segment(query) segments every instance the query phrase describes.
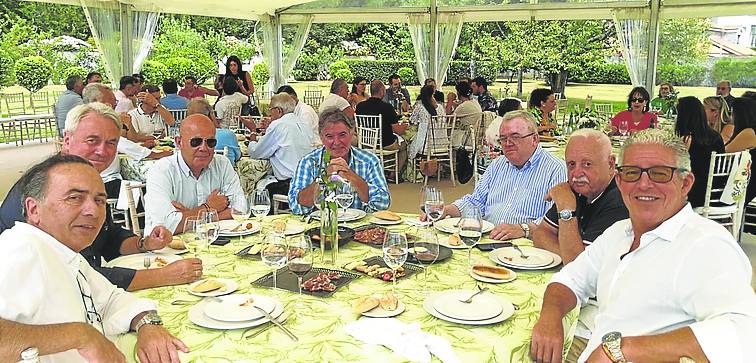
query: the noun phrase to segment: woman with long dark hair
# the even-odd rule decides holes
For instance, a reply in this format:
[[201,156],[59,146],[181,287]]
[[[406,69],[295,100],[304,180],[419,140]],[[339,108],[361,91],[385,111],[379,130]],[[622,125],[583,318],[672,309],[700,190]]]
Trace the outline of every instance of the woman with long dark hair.
[[675,126],[675,132],[687,143],[691,161],[691,171],[695,177],[695,181],[688,195],[688,200],[694,208],[703,206],[705,198],[708,173],[712,152],[723,153],[725,149],[722,139],[718,133],[709,126],[703,105],[696,97],[688,96],[679,99],[677,108],[678,114]]
[[725,148],[726,152],[736,152],[745,150],[749,150],[752,159],[751,168],[751,177],[749,181],[746,193],[746,203],[749,203],[756,195],[756,180],[754,166],[756,159],[756,120],[756,100],[748,98],[740,97],[734,99],[732,103],[732,117],[735,127],[734,134],[732,138]]
[[364,77],[358,76],[353,79],[351,92],[348,97],[348,100],[352,107],[356,109],[357,104],[367,100],[369,96],[366,90],[367,86],[367,79]]
[[244,71],[242,68],[242,63],[238,57],[234,55],[228,57],[226,64],[226,68],[225,77],[233,77],[236,81],[239,87],[238,91],[247,96],[254,93],[254,84],[251,76],[249,72]]
[[655,127],[657,122],[656,114],[652,113],[649,106],[650,96],[647,90],[643,87],[634,87],[628,95],[627,105],[628,109],[620,112],[611,119],[611,127],[614,134],[618,134],[622,124],[627,126],[627,131],[637,131],[644,130],[651,127]]
[[[431,120],[432,116],[444,115],[444,108],[438,103],[434,97],[435,88],[429,84],[421,88],[419,100],[414,105],[413,110],[410,116],[410,124],[418,124],[418,131],[408,149],[408,160],[413,160],[418,154],[423,152],[423,148]],[[438,143],[445,142],[448,146],[448,140],[444,136],[444,141],[440,139],[433,141]],[[433,133],[435,135],[446,135],[445,131]]]

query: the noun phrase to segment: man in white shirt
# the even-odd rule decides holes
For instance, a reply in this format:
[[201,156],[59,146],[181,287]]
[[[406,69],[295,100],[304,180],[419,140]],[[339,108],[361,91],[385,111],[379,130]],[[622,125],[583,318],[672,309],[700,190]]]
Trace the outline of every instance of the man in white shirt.
[[[92,243],[104,222],[106,214],[106,196],[103,184],[96,169],[84,159],[78,156],[57,154],[28,170],[21,180],[22,202],[26,223],[20,222],[0,235],[0,310],[0,318],[27,324],[39,324],[87,322],[104,335],[112,337],[132,331],[137,331],[136,352],[142,362],[160,362],[162,356],[178,360],[177,349],[187,352],[187,346],[163,328],[154,301],[138,298],[115,286],[92,268],[78,252]],[[71,349],[43,357],[43,362],[80,362],[85,360],[77,351]]]
[[273,175],[277,181],[265,186],[272,198],[273,193],[287,195],[289,190],[290,182],[301,159],[314,149],[312,143],[313,135],[309,126],[292,113],[295,107],[295,100],[286,93],[279,93],[271,97],[269,110],[271,118],[271,124],[266,130],[266,134],[257,141],[254,141],[255,135],[251,136],[252,140],[247,148],[251,159],[268,159],[271,163]]
[[[152,159],[154,160],[173,155],[173,151],[153,151],[130,140],[123,136],[126,132],[122,132],[122,135],[119,139],[117,150],[119,154],[122,154],[137,161],[145,159]],[[118,198],[122,179],[120,163],[120,158],[116,157],[110,165],[105,170],[100,173],[102,179],[105,184],[108,198]]]
[[117,104],[114,111],[121,113],[126,113],[136,108],[131,99],[137,92],[139,88],[137,79],[131,76],[123,76],[119,82],[119,90],[114,92],[116,98]]
[[127,133],[127,138],[135,142],[139,142],[156,139],[155,135],[164,134],[166,125],[171,126],[175,125],[175,119],[168,109],[160,104],[160,91],[156,86],[150,85],[146,85],[137,95],[138,107],[128,112],[131,122],[131,128]]
[[336,108],[344,112],[344,113],[349,119],[354,120],[354,110],[351,106],[348,100],[349,92],[349,88],[347,83],[345,80],[337,78],[332,83],[329,94],[323,100],[320,105],[318,112],[321,115],[328,110]]
[[281,93],[283,92],[289,94],[294,100],[296,104],[293,114],[301,120],[309,125],[315,138],[313,139],[315,147],[323,145],[319,137],[319,118],[318,114],[313,107],[299,100],[296,92],[289,84],[279,87],[276,93]]
[[240,115],[242,106],[249,101],[249,97],[239,91],[239,87],[236,81],[233,77],[226,77],[223,82],[223,95],[215,104],[216,117],[217,117],[221,128],[226,128],[239,124],[234,120]]
[[690,172],[690,157],[683,139],[657,129],[649,129],[634,134],[624,143],[615,180],[631,217],[611,226],[574,260],[555,275],[546,290],[540,317],[534,328],[531,345],[531,357],[539,362],[560,362],[563,346],[563,317],[579,303],[583,303],[591,296],[597,296],[599,308],[592,337],[578,362],[612,361],[617,362],[676,361],[686,356],[697,362],[752,362],[756,349],[756,297],[751,287],[751,265],[742,250],[723,227],[693,212],[686,199],[695,179]]
[[246,200],[240,184],[239,178],[229,160],[225,156],[215,154],[214,148],[217,143],[215,125],[206,115],[194,114],[184,118],[180,127],[180,135],[176,139],[177,146],[180,151],[172,156],[157,161],[150,169],[147,176],[145,202],[145,233],[162,224],[175,233],[183,232],[186,218],[198,216],[201,211],[212,209],[216,210],[220,219],[231,219],[231,207],[246,207]]

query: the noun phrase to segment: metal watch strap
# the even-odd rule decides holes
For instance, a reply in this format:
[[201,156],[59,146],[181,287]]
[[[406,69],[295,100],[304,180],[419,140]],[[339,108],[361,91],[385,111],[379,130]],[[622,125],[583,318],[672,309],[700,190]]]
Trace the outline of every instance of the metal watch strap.
[[138,333],[141,328],[145,325],[162,325],[162,320],[156,311],[153,310],[148,312],[136,323],[134,331]]
[[528,224],[526,223],[525,223],[520,224],[520,225],[524,232],[524,238],[529,238],[530,234],[530,229]]

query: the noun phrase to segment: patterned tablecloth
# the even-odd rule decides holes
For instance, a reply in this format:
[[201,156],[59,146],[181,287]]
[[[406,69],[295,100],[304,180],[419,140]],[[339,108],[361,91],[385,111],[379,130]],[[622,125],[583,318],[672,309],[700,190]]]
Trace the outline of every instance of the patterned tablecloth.
[[[152,289],[136,292],[138,296],[157,300],[166,328],[185,342],[192,351],[182,356],[182,362],[247,362],[258,361],[335,362],[387,362],[406,361],[401,356],[382,346],[368,346],[348,335],[342,327],[359,318],[351,309],[351,304],[355,299],[368,294],[390,291],[391,285],[378,279],[364,276],[341,288],[330,298],[321,298],[304,295],[296,308],[298,294],[256,286],[249,284],[270,271],[259,259],[237,257],[233,254],[253,242],[259,242],[268,231],[268,223],[277,218],[289,218],[289,223],[302,223],[297,216],[274,216],[265,218],[266,224],[264,231],[247,237],[241,242],[236,237],[226,246],[211,246],[208,252],[200,255],[205,265],[205,276],[235,279],[241,286],[235,293],[254,293],[275,297],[284,303],[286,311],[294,311],[284,324],[299,337],[299,342],[294,342],[273,326],[250,340],[245,337],[268,326],[227,331],[202,328],[190,322],[187,313],[190,306],[169,304],[174,299],[200,300],[187,292],[187,285]],[[443,337],[448,340],[462,362],[529,362],[531,331],[539,316],[544,291],[555,269],[537,272],[519,271],[516,281],[502,284],[486,284],[492,292],[516,304],[519,309],[506,321],[494,325],[475,327],[446,322],[429,315],[422,307],[424,299],[420,290],[423,274],[419,273],[397,282],[397,296],[408,307],[397,319],[409,323],[419,323],[423,331]],[[456,250],[450,259],[430,266],[428,288],[431,292],[452,289],[475,289],[476,282],[467,272],[466,250]],[[340,249],[338,265],[342,266],[354,260],[379,255],[381,250],[352,241]],[[565,317],[565,353],[571,343],[579,311],[575,309]],[[492,264],[486,253],[473,248],[473,262]],[[134,343],[134,334],[130,334],[119,345]],[[416,232],[415,228],[403,224],[395,227],[407,229],[409,234]],[[368,217],[349,225],[353,227],[367,223]],[[531,242],[523,239],[514,242],[526,244]],[[321,267],[316,261],[315,267]]]

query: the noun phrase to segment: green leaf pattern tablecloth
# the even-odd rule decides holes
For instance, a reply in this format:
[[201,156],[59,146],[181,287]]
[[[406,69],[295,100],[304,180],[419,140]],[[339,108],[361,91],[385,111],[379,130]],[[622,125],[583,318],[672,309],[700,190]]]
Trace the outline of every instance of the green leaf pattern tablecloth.
[[[182,355],[182,362],[250,362],[254,361],[339,362],[387,362],[406,361],[402,357],[381,346],[369,346],[349,336],[342,327],[360,317],[351,312],[351,301],[368,294],[390,291],[392,284],[373,278],[364,276],[341,288],[331,298],[320,298],[304,295],[301,300],[296,293],[253,286],[251,282],[271,271],[258,259],[237,257],[233,254],[252,243],[261,241],[268,232],[266,227],[263,232],[246,237],[242,244],[236,237],[226,247],[211,246],[208,252],[200,255],[205,266],[205,276],[232,278],[239,282],[240,286],[236,293],[252,293],[273,296],[284,302],[287,311],[295,311],[284,324],[301,339],[296,344],[274,327],[251,339],[246,339],[246,335],[269,326],[227,331],[206,329],[195,325],[189,321],[187,314],[190,305],[171,305],[170,301],[176,299],[200,299],[188,293],[186,285],[159,288],[136,292],[138,296],[157,300],[166,328],[186,343],[193,352]],[[531,331],[539,316],[544,290],[555,269],[543,272],[518,272],[518,278],[514,282],[495,285],[488,284],[490,291],[511,301],[519,307],[513,316],[504,322],[489,326],[475,327],[446,322],[430,316],[422,307],[423,299],[420,291],[423,275],[419,273],[397,282],[398,298],[407,305],[407,310],[396,318],[402,321],[419,323],[424,331],[444,337],[451,343],[458,357],[464,362],[530,362],[529,353]],[[428,276],[430,292],[452,289],[474,289],[477,282],[468,275],[466,250],[455,250],[451,259],[431,266]],[[352,241],[340,249],[339,262],[340,267],[354,260],[380,255],[381,250]],[[565,353],[571,343],[579,311],[575,309],[565,317]],[[473,262],[492,264],[486,253],[473,249]],[[272,216],[265,219],[267,224],[275,218],[289,218],[289,223],[302,223],[298,216]],[[134,343],[134,334],[129,334],[119,345]],[[415,228],[403,224],[391,228],[406,229],[411,235]],[[349,225],[353,227],[367,223],[368,217]],[[530,243],[523,239],[515,242]],[[316,261],[315,267],[323,266]]]

